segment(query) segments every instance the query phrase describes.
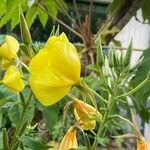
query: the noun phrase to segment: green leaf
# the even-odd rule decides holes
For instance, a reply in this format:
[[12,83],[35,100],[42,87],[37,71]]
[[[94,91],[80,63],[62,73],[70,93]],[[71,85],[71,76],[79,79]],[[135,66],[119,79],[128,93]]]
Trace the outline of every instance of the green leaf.
[[44,0],[43,4],[44,2],[44,4],[47,8],[52,17],[56,17],[58,12],[57,9],[58,9],[58,5],[56,4],[55,0]]
[[150,20],[150,0],[145,0],[142,6],[142,13],[144,21],[146,21],[148,19],[149,22]]
[[50,132],[54,129],[53,128],[57,122],[58,120],[58,111],[57,104],[50,106],[43,109],[43,116],[46,121],[47,125],[48,128]]
[[0,18],[5,14],[6,10],[6,5],[5,0],[0,0]]
[[5,14],[0,21],[0,28],[4,25],[13,17],[16,12],[17,7],[19,7],[19,5],[21,1],[22,0],[7,0],[6,7],[6,13]]
[[40,141],[40,139],[33,137],[35,138],[32,137],[24,136],[20,138],[22,141],[25,147],[29,148],[33,150],[47,150],[51,147],[49,146],[44,143]]
[[26,20],[28,24],[29,28],[30,28],[37,16],[37,7],[35,6],[33,7],[32,7],[27,11],[26,16]]
[[4,86],[2,85],[0,85],[0,108],[4,107],[8,107],[6,106],[8,103],[15,102],[17,99],[17,95],[13,93]]
[[21,107],[20,108],[19,103],[12,103],[12,105],[8,110],[8,114],[11,121],[13,127],[17,127],[18,124],[20,119]]
[[12,19],[11,20],[11,29],[12,31],[19,22],[19,6],[18,8],[17,6],[16,11],[13,15]]
[[113,0],[113,2],[109,5],[108,9],[111,14],[117,11],[123,3],[125,1],[121,0]]
[[45,26],[47,22],[48,18],[48,14],[41,9],[39,8],[37,8],[39,19],[44,29],[45,27]]
[[[143,120],[148,122],[149,121],[150,113],[146,107],[148,100],[149,95],[150,97],[150,84],[148,84],[146,85],[139,90],[133,95],[135,99],[135,100],[133,99],[137,106],[136,109],[137,109],[137,113],[139,113],[142,117]],[[131,80],[130,85],[133,89],[135,87],[142,81],[146,78],[148,71],[149,73],[150,67],[150,48],[144,51],[142,56],[144,56],[143,63],[142,61],[141,65],[138,69],[136,73],[136,76]]]

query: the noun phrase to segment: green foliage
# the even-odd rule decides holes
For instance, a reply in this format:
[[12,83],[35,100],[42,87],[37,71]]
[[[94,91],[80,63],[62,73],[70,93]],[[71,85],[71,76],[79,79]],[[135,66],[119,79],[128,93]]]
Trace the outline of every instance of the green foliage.
[[22,136],[21,138],[21,142],[22,141],[24,146],[26,147],[24,148],[28,148],[32,150],[47,150],[51,147],[42,142],[41,141],[39,138],[35,137],[34,138],[32,137],[26,136]]
[[[148,84],[146,85],[137,92],[134,95],[133,100],[137,110],[137,113],[139,113],[144,121],[145,121],[149,122],[150,114],[150,113],[147,109],[146,106],[148,102],[148,98],[150,95],[150,84]],[[136,75],[133,79],[130,84],[130,86],[134,88],[135,87],[144,79],[146,78],[147,74],[150,69],[150,48],[144,51],[142,56],[144,56],[143,62],[142,62],[140,67],[138,69]]]
[[123,0],[113,0],[113,2],[109,5],[108,9],[111,14],[117,11],[124,2]]
[[7,22],[11,22],[11,31],[19,22],[19,4],[22,8],[22,6],[24,7],[24,11],[27,10],[28,7],[27,2],[28,4],[28,0],[9,0],[5,1],[1,0],[3,1],[0,3],[1,8],[3,4],[3,8],[5,9],[0,9],[0,15],[1,13],[4,14],[0,16],[0,28],[6,24]]
[[17,98],[17,95],[8,90],[7,88],[2,85],[0,85],[0,109],[9,107],[11,104],[11,102],[15,102]]
[[47,107],[43,109],[44,120],[45,118],[47,125],[47,126],[50,132],[52,132],[54,127],[58,120],[59,115],[57,105],[53,105],[48,107]]
[[17,101],[16,103],[12,103],[8,110],[8,114],[13,127],[17,127],[18,124],[20,119],[21,109]]
[[150,0],[144,0],[144,2],[142,6],[142,13],[144,21],[148,20],[149,22],[150,20]]
[[[43,27],[44,28],[48,20],[49,12],[52,17],[56,17],[58,12],[59,8],[55,0],[42,0],[38,1],[34,0],[32,6],[30,3],[32,2],[29,0],[10,0],[4,1],[6,0],[0,0],[0,28],[4,26],[6,23],[10,23],[10,28],[12,31],[19,22],[19,8],[20,6],[25,14],[26,12],[26,17],[29,27],[31,27],[31,26],[37,17],[38,17]],[[66,4],[65,4],[64,0],[62,0],[58,3],[63,7],[66,8]],[[45,11],[38,6],[40,5],[46,10],[47,8],[48,12]]]
[[[150,4],[150,0],[143,0],[143,3],[141,9],[142,7],[142,12],[143,20],[146,21],[146,20],[150,21],[150,8],[149,10]],[[120,7],[121,6],[122,6],[125,1],[123,0],[113,0],[113,2],[109,5],[108,10],[110,13],[111,14],[115,13]]]

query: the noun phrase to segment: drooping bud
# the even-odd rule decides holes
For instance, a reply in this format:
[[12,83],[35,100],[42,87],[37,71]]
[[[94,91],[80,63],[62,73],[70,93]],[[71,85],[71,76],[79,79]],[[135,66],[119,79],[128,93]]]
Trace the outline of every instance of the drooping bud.
[[74,103],[74,112],[76,120],[80,122],[79,123],[82,129],[85,130],[91,130],[95,129],[96,123],[96,117],[99,117],[100,120],[102,117],[102,116],[95,108],[88,104],[84,102],[77,99],[76,99]]
[[78,145],[76,135],[76,131],[75,127],[71,126],[68,130],[67,132],[63,138],[60,144],[59,149],[59,150],[63,150],[76,149],[78,148]]
[[23,80],[21,79],[21,75],[18,69],[14,66],[10,66],[6,72],[4,76],[4,78],[2,82],[3,82],[5,86],[14,92],[19,92],[23,90],[24,86]]

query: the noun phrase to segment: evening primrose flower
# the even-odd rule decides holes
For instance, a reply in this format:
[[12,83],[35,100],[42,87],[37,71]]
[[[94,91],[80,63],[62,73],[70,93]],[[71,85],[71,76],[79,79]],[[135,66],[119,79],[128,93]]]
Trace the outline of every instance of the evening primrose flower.
[[21,75],[18,69],[14,66],[10,66],[6,72],[4,76],[4,79],[2,81],[5,86],[14,92],[19,92],[23,90],[24,86],[23,80],[21,79]]
[[91,130],[95,129],[96,123],[96,119],[95,121],[96,115],[101,121],[102,116],[95,108],[88,104],[84,102],[77,99],[76,99],[73,105],[74,105],[74,112],[76,120],[78,121],[81,126],[82,129],[85,130]]
[[4,58],[5,59],[10,60],[14,59],[17,55],[17,53],[19,49],[19,44],[17,40],[13,37],[9,35],[6,35],[5,40],[5,41],[0,47],[0,56]]
[[76,135],[76,131],[75,127],[71,126],[68,130],[67,132],[63,138],[60,144],[59,149],[60,150],[65,150],[74,149],[72,148],[77,149],[78,147],[78,145]]
[[59,36],[53,36],[49,38],[45,46],[31,61],[29,66],[30,72],[30,77],[29,82],[32,90],[35,95],[36,98],[45,106],[54,104],[55,103],[65,96],[70,89],[72,85],[73,85],[79,82],[80,78],[80,62],[76,49],[73,44],[69,42],[65,34],[63,33]]

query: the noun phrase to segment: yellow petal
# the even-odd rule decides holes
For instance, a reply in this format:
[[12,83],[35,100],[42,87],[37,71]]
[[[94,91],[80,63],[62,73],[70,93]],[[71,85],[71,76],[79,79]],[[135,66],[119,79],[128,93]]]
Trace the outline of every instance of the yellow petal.
[[29,66],[30,72],[30,78],[29,82],[32,90],[38,100],[44,105],[50,105],[55,103],[65,96],[71,87],[73,85],[80,81],[80,61],[76,50],[74,46],[68,41],[67,37],[63,34],[62,34],[58,37],[54,36],[50,38],[46,44],[45,48],[40,51],[31,61]]
[[[61,87],[51,87],[48,83],[47,86],[45,81],[44,80],[42,85],[42,82],[37,79],[37,81],[34,77],[30,77],[30,85],[32,85],[31,88],[36,97],[40,102],[42,104],[45,106],[51,105],[55,103],[67,94],[68,91],[70,90],[71,86]],[[32,79],[33,78],[35,79]]]
[[13,63],[11,60],[3,59],[2,60],[1,64],[2,70],[5,70],[9,68]]
[[67,79],[72,81],[73,83],[77,83],[79,81],[80,77],[80,72],[81,70],[80,65],[81,67],[79,57],[77,53],[76,49],[73,44],[69,42],[65,34],[63,32],[61,35],[57,37],[56,36],[50,37],[45,46],[46,47],[44,48],[50,52],[51,68],[58,71],[64,75]]
[[13,37],[9,35],[6,35],[5,42],[5,43],[1,45],[0,50],[0,56],[6,59],[10,60],[15,58],[17,53],[19,49],[19,44],[17,40]]
[[3,82],[5,85],[7,87],[11,90],[15,92],[19,92],[23,90],[24,86],[23,80],[21,79],[21,75],[17,68],[14,66],[10,66],[12,67],[9,67],[4,76]]
[[65,135],[62,140],[60,144],[59,150],[68,150],[72,148],[73,148],[77,149],[78,147],[78,145],[76,135],[76,129],[75,131],[74,127],[70,127]]

